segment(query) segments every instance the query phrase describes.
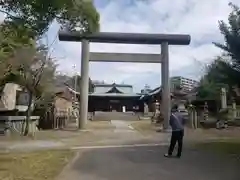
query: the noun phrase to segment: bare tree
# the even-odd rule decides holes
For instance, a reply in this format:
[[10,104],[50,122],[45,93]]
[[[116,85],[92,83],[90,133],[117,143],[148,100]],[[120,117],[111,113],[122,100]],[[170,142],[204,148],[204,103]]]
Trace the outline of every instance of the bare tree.
[[52,87],[54,84],[54,80],[56,68],[56,64],[54,60],[50,58],[47,57],[47,52],[44,50],[39,50],[35,48],[22,48],[24,49],[17,50],[14,56],[14,58],[18,72],[16,80],[17,83],[24,87],[24,88],[27,92],[29,96],[27,105],[28,107],[26,113],[26,122],[23,134],[26,136],[29,132],[29,123],[33,108],[32,109],[33,102],[35,102],[41,98],[45,92],[49,90],[49,89],[53,89]]

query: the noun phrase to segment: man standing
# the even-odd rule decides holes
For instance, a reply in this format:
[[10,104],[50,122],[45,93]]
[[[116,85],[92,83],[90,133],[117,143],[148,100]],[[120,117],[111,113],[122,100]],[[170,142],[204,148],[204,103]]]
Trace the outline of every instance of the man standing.
[[183,141],[184,131],[184,121],[185,121],[183,117],[178,111],[177,106],[174,106],[171,111],[170,121],[170,125],[172,129],[172,132],[170,145],[168,151],[168,153],[163,156],[167,157],[171,157],[177,141],[178,144],[178,148],[176,157],[180,158],[181,157]]

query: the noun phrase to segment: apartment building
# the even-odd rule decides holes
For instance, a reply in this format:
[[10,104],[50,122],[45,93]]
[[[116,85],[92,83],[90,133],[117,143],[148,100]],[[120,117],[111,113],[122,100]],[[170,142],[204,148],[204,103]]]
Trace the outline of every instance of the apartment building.
[[173,76],[175,77],[171,77],[170,80],[171,90],[174,90],[180,88],[185,91],[190,91],[194,88],[198,86],[199,82],[195,80],[188,78],[187,78],[180,76]]

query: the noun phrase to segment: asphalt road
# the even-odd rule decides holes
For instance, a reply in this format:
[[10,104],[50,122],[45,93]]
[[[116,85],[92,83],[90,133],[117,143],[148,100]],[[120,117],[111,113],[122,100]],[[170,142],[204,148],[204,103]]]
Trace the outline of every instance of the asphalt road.
[[167,147],[163,146],[156,146],[154,147],[134,147],[114,148],[98,149],[84,150],[76,161],[70,167],[71,171],[66,172],[65,176],[73,180],[77,179],[86,180],[240,180],[240,175],[239,168],[240,162],[233,158],[226,158],[192,149],[185,149],[181,159],[163,157],[163,155],[166,151]]

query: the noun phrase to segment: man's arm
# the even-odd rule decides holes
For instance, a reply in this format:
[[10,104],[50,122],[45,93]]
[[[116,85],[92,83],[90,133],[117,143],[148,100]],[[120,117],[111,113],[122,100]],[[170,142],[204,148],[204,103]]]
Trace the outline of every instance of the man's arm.
[[173,122],[174,120],[172,115],[170,115],[170,119],[169,123],[172,128]]
[[181,117],[182,119],[182,123],[185,127],[187,120],[187,118],[183,116]]

